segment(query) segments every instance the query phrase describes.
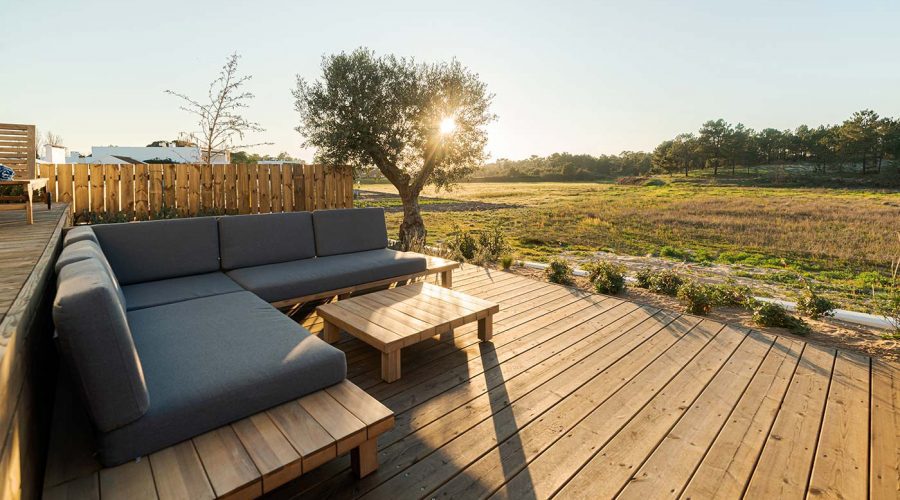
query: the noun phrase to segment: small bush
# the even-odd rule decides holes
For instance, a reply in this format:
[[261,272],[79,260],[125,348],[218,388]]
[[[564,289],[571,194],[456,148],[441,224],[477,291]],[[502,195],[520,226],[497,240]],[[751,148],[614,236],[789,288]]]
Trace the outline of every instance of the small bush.
[[499,262],[501,266],[504,270],[509,270],[515,262],[515,258],[509,254],[505,254],[500,257]]
[[688,281],[680,286],[677,292],[677,297],[685,306],[685,312],[697,315],[705,315],[709,313],[713,306],[713,298],[710,291],[710,287],[703,284],[692,281]]
[[636,285],[640,288],[649,289],[654,273],[651,269],[647,268],[643,268],[636,271],[635,277]]
[[807,286],[806,289],[797,302],[797,309],[799,313],[813,319],[818,319],[822,317],[830,317],[834,316],[834,310],[836,306],[833,302],[824,297],[820,296],[816,292],[811,286]]
[[650,187],[663,186],[667,185],[667,184],[664,180],[657,178],[651,178],[643,183],[644,186]]
[[474,258],[478,246],[476,238],[470,231],[461,229],[458,226],[453,228],[449,239],[446,243],[446,246],[453,259],[458,260],[467,261]]
[[684,282],[684,279],[676,272],[669,270],[664,270],[657,273],[651,277],[648,289],[653,292],[671,296],[676,296],[679,289]]
[[739,306],[743,306],[751,296],[751,291],[748,287],[736,284],[732,282],[725,282],[727,283],[708,286],[711,297],[713,306],[720,307]]
[[620,293],[625,287],[625,275],[626,267],[606,261],[597,261],[586,266],[586,270],[590,273],[589,278],[598,293],[613,295]]
[[545,270],[545,274],[549,282],[568,285],[573,283],[571,266],[564,260],[560,259],[554,259],[549,263],[549,267]]
[[779,327],[786,328],[797,334],[804,334],[808,333],[809,329],[808,325],[801,319],[791,315],[784,307],[776,303],[764,301],[751,300],[747,302],[749,307],[753,312],[752,319],[757,325],[765,327]]
[[478,246],[482,256],[487,262],[495,262],[503,255],[509,252],[510,248],[509,244],[506,239],[505,235],[499,223],[495,223],[480,232],[478,238]]
[[688,256],[685,252],[679,249],[669,246],[663,246],[659,251],[659,256],[669,258],[680,260],[686,260]]

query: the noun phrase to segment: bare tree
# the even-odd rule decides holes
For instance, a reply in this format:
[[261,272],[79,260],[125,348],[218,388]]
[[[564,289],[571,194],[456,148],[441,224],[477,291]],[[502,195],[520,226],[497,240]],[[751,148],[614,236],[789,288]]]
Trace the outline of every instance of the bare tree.
[[241,110],[248,107],[248,101],[254,98],[254,94],[241,90],[245,83],[251,79],[252,75],[238,76],[238,65],[239,55],[235,53],[229,56],[218,77],[210,84],[206,101],[196,100],[184,94],[167,89],[166,93],[180,98],[184,103],[180,108],[198,117],[200,130],[197,135],[186,133],[186,137],[198,137],[204,163],[211,163],[214,154],[229,152],[238,149],[270,144],[272,143],[236,144],[236,141],[242,141],[247,133],[265,131],[258,123],[249,121],[242,116]]

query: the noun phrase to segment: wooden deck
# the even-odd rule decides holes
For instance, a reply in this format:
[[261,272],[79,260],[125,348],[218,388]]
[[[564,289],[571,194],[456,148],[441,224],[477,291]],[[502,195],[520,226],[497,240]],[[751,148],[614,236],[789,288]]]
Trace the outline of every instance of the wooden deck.
[[276,498],[473,498],[477,497],[536,498],[662,498],[779,498],[828,497],[895,499],[900,487],[900,372],[896,367],[873,359],[654,308],[467,265],[454,274],[455,289],[502,304],[495,320],[493,343],[478,343],[475,324],[417,344],[405,350],[402,379],[390,384],[380,381],[379,352],[345,334],[339,345],[347,354],[351,380],[387,405],[397,414],[395,428],[378,439],[380,470],[361,481],[353,478],[347,458],[333,461],[274,492]]

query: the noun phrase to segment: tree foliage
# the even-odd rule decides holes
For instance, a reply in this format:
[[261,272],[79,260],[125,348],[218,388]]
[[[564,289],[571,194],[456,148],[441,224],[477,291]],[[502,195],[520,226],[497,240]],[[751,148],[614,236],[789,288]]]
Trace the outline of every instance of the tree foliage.
[[492,96],[478,76],[456,61],[427,64],[392,55],[378,56],[363,47],[352,52],[323,57],[321,79],[309,81],[299,76],[293,93],[301,124],[295,129],[305,137],[305,145],[317,148],[316,161],[365,167],[374,165],[397,188],[404,206],[404,219],[400,229],[401,246],[408,249],[415,240],[424,241],[425,229],[419,212],[418,195],[427,184],[446,187],[468,176],[486,160],[487,127],[496,117],[489,111]]

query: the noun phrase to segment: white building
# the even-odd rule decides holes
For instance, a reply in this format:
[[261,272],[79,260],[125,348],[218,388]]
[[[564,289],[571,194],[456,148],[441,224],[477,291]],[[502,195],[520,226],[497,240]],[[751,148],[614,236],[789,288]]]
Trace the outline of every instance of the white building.
[[[111,164],[160,163],[202,163],[202,156],[200,148],[195,146],[185,147],[179,147],[170,142],[167,146],[151,147],[92,146],[90,155],[83,155],[73,150],[65,160],[68,163]],[[218,153],[213,155],[211,163],[216,164],[228,163],[230,159],[230,153]]]

